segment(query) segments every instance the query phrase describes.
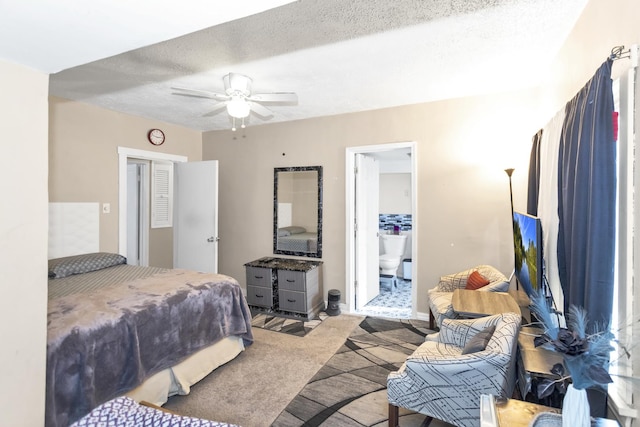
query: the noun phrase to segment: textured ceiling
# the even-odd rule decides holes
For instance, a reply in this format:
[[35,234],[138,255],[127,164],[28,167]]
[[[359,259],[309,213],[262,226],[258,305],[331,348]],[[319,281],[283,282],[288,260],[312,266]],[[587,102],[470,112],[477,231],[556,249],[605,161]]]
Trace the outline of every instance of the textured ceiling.
[[[231,122],[225,110],[215,115],[205,115],[214,109],[215,100],[174,95],[170,87],[183,87],[216,92],[224,91],[222,77],[229,72],[241,73],[253,77],[253,92],[297,92],[298,105],[266,105],[275,113],[270,122],[276,122],[355,112],[528,87],[539,83],[589,0],[300,0],[256,14],[203,29],[177,38],[63,70],[51,76],[50,94],[135,115],[181,125],[200,131],[230,129]],[[259,116],[251,115],[249,126],[265,123]]]

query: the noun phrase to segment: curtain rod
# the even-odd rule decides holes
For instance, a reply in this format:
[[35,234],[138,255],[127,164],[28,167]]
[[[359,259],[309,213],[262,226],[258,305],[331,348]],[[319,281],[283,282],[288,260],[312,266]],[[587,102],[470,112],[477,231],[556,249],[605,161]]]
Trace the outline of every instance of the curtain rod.
[[611,53],[609,57],[611,60],[615,60],[627,58],[631,58],[631,49],[624,50],[624,45],[620,45],[622,46],[617,46],[612,48]]
[[639,50],[638,45],[634,44],[629,49],[625,50],[623,45],[612,48],[609,60],[614,61],[620,59],[630,59],[632,68],[638,67],[639,57]]

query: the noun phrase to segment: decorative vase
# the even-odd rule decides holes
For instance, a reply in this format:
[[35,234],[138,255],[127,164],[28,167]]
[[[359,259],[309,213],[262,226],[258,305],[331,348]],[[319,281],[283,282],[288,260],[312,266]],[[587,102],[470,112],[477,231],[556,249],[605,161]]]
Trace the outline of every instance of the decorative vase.
[[573,384],[569,384],[567,391],[563,400],[562,411],[562,427],[590,427],[590,408],[587,396],[586,390],[573,388]]

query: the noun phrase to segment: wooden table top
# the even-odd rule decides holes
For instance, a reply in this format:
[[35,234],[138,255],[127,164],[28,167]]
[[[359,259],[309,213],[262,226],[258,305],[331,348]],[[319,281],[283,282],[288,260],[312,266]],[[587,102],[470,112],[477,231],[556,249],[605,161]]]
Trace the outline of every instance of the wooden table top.
[[[496,403],[496,411],[499,427],[528,427],[532,419],[539,413],[543,412],[562,413],[559,409],[519,400],[509,399],[504,403]],[[597,418],[592,418],[591,427],[619,427],[620,425],[616,420]]]
[[452,300],[452,307],[455,312],[465,317],[481,317],[508,312],[512,312],[521,315],[521,311],[519,305],[509,293],[458,289],[453,291]]

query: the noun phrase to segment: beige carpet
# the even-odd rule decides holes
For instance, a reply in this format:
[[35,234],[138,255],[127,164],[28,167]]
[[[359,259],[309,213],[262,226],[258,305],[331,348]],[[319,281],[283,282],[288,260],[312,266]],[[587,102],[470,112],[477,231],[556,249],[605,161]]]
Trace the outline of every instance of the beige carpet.
[[189,395],[171,397],[164,407],[184,415],[232,423],[245,427],[269,427],[287,405],[316,373],[342,345],[351,332],[362,320],[363,316],[342,315],[329,317],[304,337],[299,337],[258,328],[253,329],[254,343],[235,359],[212,373],[193,386]]
[[[308,383],[342,347],[347,339],[365,317],[342,314],[334,317],[328,317],[304,337],[300,337],[258,328],[253,328],[255,342],[235,359],[212,373],[193,386],[189,395],[172,397],[164,406],[183,415],[230,423],[245,427],[270,427]],[[401,422],[403,427],[419,427],[424,420],[424,416],[413,416],[405,410]],[[386,408],[386,390],[371,394],[372,406]],[[444,427],[450,425],[434,420],[429,427]],[[278,426],[289,425],[280,418]],[[368,421],[362,420],[363,425],[367,425]]]

